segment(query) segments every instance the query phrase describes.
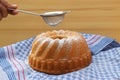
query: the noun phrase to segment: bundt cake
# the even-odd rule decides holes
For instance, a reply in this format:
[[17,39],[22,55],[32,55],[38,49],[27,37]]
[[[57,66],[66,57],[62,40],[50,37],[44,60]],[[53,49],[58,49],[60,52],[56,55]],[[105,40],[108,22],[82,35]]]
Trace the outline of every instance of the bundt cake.
[[31,49],[29,57],[28,56],[29,61],[29,65],[34,69],[38,71],[39,71],[51,74],[62,74],[78,70],[87,66],[90,64],[92,59],[90,51],[85,40],[82,35],[83,34],[78,33],[74,31],[64,30],[52,30],[54,31],[50,31],[43,33],[42,33],[35,38],[32,44],[32,49]]

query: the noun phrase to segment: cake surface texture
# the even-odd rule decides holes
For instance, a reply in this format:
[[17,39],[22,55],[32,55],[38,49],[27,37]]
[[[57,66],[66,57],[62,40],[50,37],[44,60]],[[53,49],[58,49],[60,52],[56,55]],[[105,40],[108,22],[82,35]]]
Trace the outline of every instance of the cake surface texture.
[[64,30],[52,30],[54,31],[49,31],[42,33],[39,35],[37,35],[32,44],[32,46],[29,57],[28,56],[29,64],[33,69],[38,71],[43,72],[50,74],[63,74],[78,70],[79,70],[86,67],[91,63],[92,59],[92,57],[89,49],[85,39],[84,38],[80,33],[74,31]]

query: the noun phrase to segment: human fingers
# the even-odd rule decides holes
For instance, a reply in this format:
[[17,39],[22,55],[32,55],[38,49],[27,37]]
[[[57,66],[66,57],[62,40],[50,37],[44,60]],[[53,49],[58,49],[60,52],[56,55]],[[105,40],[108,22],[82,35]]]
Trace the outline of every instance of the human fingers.
[[11,7],[13,5],[7,2],[9,1],[5,0],[0,0],[1,5],[2,4],[7,8]]
[[5,6],[1,4],[0,5],[0,9],[1,17],[3,18],[7,17],[8,13],[8,12]]
[[8,13],[12,15],[14,15],[18,13],[16,9],[17,9],[17,5],[8,3],[8,1],[6,0],[1,0],[1,2],[7,9],[11,8],[9,9],[15,9],[13,10],[8,10]]
[[0,12],[0,22],[2,19],[2,14]]
[[13,10],[8,10],[8,13],[12,15],[14,15],[18,14],[17,7],[17,5],[13,4],[12,6],[7,9],[11,9]]

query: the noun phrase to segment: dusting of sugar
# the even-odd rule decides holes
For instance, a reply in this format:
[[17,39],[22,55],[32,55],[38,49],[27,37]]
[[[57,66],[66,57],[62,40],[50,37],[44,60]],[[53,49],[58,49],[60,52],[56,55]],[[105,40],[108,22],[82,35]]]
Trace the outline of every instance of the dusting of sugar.
[[55,39],[58,40],[58,46],[54,53],[56,53],[54,55],[56,56],[53,56],[54,58],[58,56],[55,55],[60,54],[60,52],[64,44],[64,40]]
[[42,54],[42,57],[45,58],[45,57],[48,53],[48,50],[49,52],[51,48],[55,42],[56,41],[52,40],[48,42],[51,42],[49,44],[45,49]]
[[71,50],[72,46],[72,38],[67,38],[66,40],[67,44],[66,47],[67,49],[65,55],[66,53],[65,58],[68,57],[69,54]]
[[[36,55],[37,51],[39,51],[41,45],[42,46],[45,42],[49,42],[49,40],[47,39],[44,40],[40,39],[42,40],[41,42],[39,38],[40,43],[37,47],[36,51],[35,52]],[[36,40],[36,42],[37,42],[37,41]]]

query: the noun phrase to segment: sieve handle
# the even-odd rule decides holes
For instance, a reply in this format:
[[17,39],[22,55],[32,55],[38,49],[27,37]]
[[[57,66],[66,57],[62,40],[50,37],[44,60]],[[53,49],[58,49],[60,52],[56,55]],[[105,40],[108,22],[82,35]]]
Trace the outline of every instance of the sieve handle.
[[[16,11],[24,13],[33,15],[40,16],[40,14],[28,11],[22,10],[17,9]],[[16,9],[14,9],[8,8],[8,10],[12,11]]]

